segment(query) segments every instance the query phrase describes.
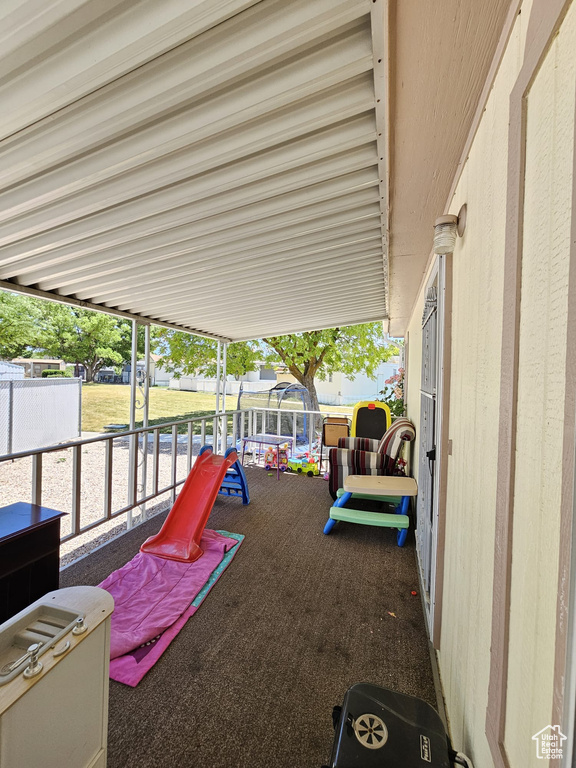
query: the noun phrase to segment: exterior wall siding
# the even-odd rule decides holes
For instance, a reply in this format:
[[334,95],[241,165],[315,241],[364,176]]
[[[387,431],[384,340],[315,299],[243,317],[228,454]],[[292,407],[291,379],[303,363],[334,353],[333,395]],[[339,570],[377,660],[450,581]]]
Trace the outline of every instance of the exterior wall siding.
[[[560,500],[567,336],[567,322],[576,73],[576,2],[569,9],[528,93],[520,322],[509,653],[507,683],[505,749],[511,768],[541,765],[531,736],[547,726],[552,714],[560,526]],[[490,666],[497,470],[502,329],[504,302],[504,266],[508,172],[508,136],[510,95],[522,66],[532,3],[525,2],[514,26],[481,121],[449,209],[456,214],[465,201],[469,206],[465,237],[458,239],[453,259],[452,353],[449,434],[453,446],[448,461],[442,627],[438,660],[453,744],[471,756],[476,766],[490,768],[494,763],[485,732]],[[408,368],[408,413],[418,427],[421,342],[420,322],[425,292],[420,293],[409,325]]]
[[448,461],[444,585],[439,664],[453,740],[479,766],[492,766],[492,759],[484,730],[490,670],[490,652],[496,499],[497,458],[503,297],[509,94],[521,66],[527,15],[521,14],[517,20],[450,210],[456,213],[465,201],[468,207],[467,227],[463,238],[458,238],[453,260],[452,362],[449,437],[452,441],[452,454]]
[[526,157],[519,349],[519,363],[510,627],[510,652],[508,673],[505,748],[513,767],[539,764],[531,737],[549,724],[552,708],[559,551],[566,352],[571,213],[572,183],[576,73],[576,5],[572,5],[533,83],[527,98]]
[[[451,387],[449,434],[453,446],[448,466],[442,630],[438,660],[454,745],[470,755],[478,767],[494,765],[485,733],[489,678],[492,610],[500,374],[504,280],[509,99],[522,65],[531,4],[526,2],[517,18],[483,116],[449,210],[455,214],[465,201],[468,205],[467,229],[454,252]],[[506,746],[512,768],[540,765],[531,736],[549,723],[552,704],[559,532],[558,516],[562,441],[568,272],[575,84],[576,9],[573,5],[533,85],[528,103],[528,136],[518,411],[517,462]],[[418,428],[421,343],[420,320],[425,299],[421,292],[409,323],[408,372],[408,412]]]

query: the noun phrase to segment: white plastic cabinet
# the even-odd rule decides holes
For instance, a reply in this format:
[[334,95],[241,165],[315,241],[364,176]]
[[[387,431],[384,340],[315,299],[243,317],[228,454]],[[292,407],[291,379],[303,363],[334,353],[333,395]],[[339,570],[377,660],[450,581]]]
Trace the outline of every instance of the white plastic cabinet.
[[[73,587],[51,592],[0,626],[0,768],[105,768],[107,740],[110,636],[110,617],[113,610],[113,599],[107,592],[96,587]],[[42,669],[32,668],[30,657],[17,664],[27,653],[25,646],[35,632],[45,636],[37,660]],[[54,627],[55,638],[50,638],[50,626]]]

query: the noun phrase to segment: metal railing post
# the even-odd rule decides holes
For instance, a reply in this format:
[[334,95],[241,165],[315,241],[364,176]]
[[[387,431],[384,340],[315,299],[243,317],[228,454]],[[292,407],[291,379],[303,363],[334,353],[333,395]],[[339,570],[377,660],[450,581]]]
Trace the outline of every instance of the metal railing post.
[[177,469],[177,448],[178,430],[178,426],[174,425],[172,429],[171,462],[172,460],[171,469],[172,480],[171,497],[172,505],[176,498]]
[[129,450],[129,479],[128,496],[127,529],[131,529],[133,525],[133,519],[132,510],[136,504],[138,476],[138,433],[134,433],[130,435]]
[[[0,462],[29,457],[32,462],[32,483],[31,493],[32,503],[41,505],[43,500],[43,456],[47,454],[72,450],[73,455],[71,532],[63,537],[62,541],[67,541],[120,515],[126,514],[140,504],[146,503],[159,496],[170,492],[174,502],[177,489],[186,479],[178,479],[178,433],[180,425],[186,425],[189,443],[187,460],[189,469],[192,457],[190,447],[193,436],[195,423],[199,423],[202,441],[205,445],[207,424],[211,419],[214,433],[215,443],[220,451],[226,447],[229,418],[240,418],[240,427],[233,421],[232,437],[237,441],[239,432],[242,439],[248,427],[248,434],[258,434],[258,413],[262,413],[262,427],[267,413],[278,416],[294,413],[302,416],[303,411],[249,408],[173,422],[161,426],[143,427],[114,435],[105,435],[73,441],[66,445],[54,445],[44,448],[0,456]],[[103,517],[93,520],[93,511],[81,510],[82,466],[86,461],[83,456],[85,446],[102,443],[105,453],[104,472]],[[114,509],[113,478],[114,441],[119,439],[130,442],[127,482],[127,497],[125,503],[120,502],[119,508]],[[152,487],[150,492],[138,498],[138,437],[149,432],[153,433],[152,454]],[[166,461],[171,463],[166,472],[170,477],[169,484],[162,484],[164,473],[160,476],[160,429],[169,428],[172,436],[170,458],[166,456]],[[305,411],[307,418],[306,434],[311,443],[314,437],[314,421],[310,418],[319,412]],[[293,422],[291,430],[293,438],[298,433]],[[91,516],[82,527],[82,517]]]
[[32,458],[32,482],[31,503],[41,506],[42,502],[42,453],[37,453]]
[[158,495],[159,485],[159,445],[160,427],[154,429],[153,436],[153,471],[152,482],[154,495]]
[[106,519],[111,519],[112,511],[112,484],[113,462],[113,438],[108,438],[105,444],[105,479],[104,502],[104,515]]
[[81,528],[81,473],[82,461],[81,446],[75,445],[73,448],[73,482],[72,505],[72,533],[78,533]]
[[187,472],[189,473],[191,469],[192,464],[193,450],[193,423],[189,422],[188,426],[187,435]]

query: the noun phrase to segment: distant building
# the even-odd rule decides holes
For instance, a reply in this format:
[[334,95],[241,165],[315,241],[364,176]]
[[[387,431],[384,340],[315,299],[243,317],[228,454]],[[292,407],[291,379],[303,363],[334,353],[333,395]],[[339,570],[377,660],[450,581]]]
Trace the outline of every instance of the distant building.
[[59,370],[64,371],[68,365],[64,361],[56,359],[44,358],[17,358],[10,361],[14,364],[20,366],[24,369],[24,378],[41,378],[43,370]]
[[[380,393],[385,387],[385,381],[396,374],[400,366],[399,358],[394,358],[390,361],[381,364],[376,371],[375,376],[371,378],[361,372],[353,379],[340,372],[336,372],[327,376],[326,380],[314,379],[319,403],[338,406],[353,405],[360,401],[377,399]],[[277,371],[277,381],[296,381],[296,379],[284,369]]]

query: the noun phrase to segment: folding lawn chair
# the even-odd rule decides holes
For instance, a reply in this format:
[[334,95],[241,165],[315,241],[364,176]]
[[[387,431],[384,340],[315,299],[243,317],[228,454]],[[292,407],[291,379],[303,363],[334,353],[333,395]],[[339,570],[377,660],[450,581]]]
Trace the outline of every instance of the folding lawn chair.
[[336,417],[331,416],[323,418],[322,429],[321,444],[319,466],[320,471],[322,467],[323,453],[324,447],[337,447],[339,438],[344,437],[349,437],[350,433],[350,419],[347,417]]

